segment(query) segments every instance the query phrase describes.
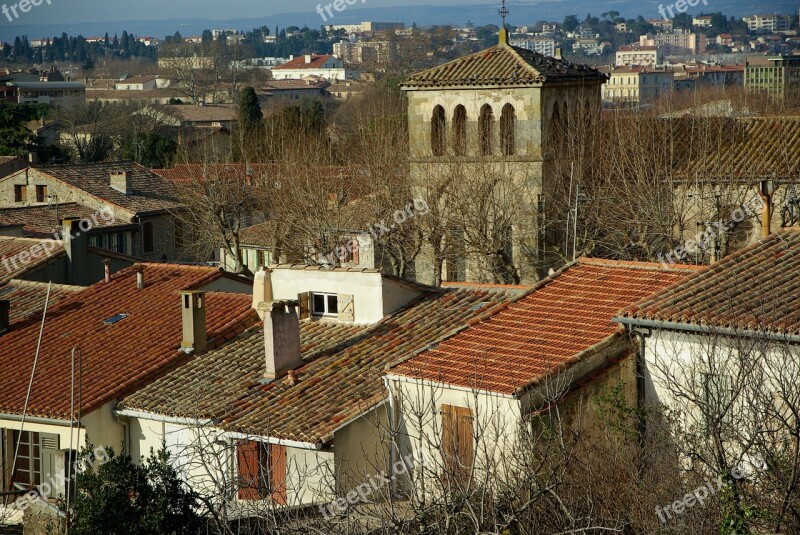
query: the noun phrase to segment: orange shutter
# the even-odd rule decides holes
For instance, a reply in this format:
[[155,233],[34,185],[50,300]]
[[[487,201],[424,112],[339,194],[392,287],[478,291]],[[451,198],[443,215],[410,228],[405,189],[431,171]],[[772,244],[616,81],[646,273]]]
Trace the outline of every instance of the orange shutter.
[[239,476],[238,487],[238,498],[241,500],[257,500],[261,499],[261,475],[260,456],[261,444],[254,441],[242,441],[237,444],[237,463]]
[[474,446],[473,419],[471,409],[449,405],[442,405],[441,411],[442,417],[442,449],[445,471],[445,478],[452,477],[454,481],[459,481],[463,484],[467,484],[472,471],[474,459]]
[[270,488],[272,500],[281,505],[286,505],[287,501],[287,489],[286,485],[287,469],[287,453],[286,446],[273,444],[270,447],[270,461],[269,465],[270,469]]

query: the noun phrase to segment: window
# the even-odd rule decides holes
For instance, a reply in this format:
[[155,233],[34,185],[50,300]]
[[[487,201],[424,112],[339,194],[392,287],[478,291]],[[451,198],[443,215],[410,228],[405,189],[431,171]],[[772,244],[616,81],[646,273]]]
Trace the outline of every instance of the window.
[[502,151],[503,155],[510,156],[515,154],[515,128],[516,130],[515,110],[512,104],[506,104],[502,110],[500,124]]
[[445,154],[446,146],[446,125],[445,110],[441,105],[437,105],[434,109],[431,124],[431,149],[434,156],[441,156]]
[[554,106],[551,122],[551,146],[553,151],[555,151],[558,145],[558,141],[561,137],[561,116],[559,106],[557,102]]
[[40,438],[38,433],[27,431],[13,431],[13,444],[15,448],[18,443],[19,452],[16,465],[16,470],[14,476],[14,481],[23,485],[31,486],[40,484],[41,480]]
[[338,295],[332,294],[314,293],[312,296],[312,314],[316,316],[338,316]]
[[703,373],[701,376],[704,406],[704,419],[707,427],[713,428],[722,423],[730,421],[732,397],[732,384],[731,377],[726,375],[709,373]]
[[47,185],[36,185],[36,203],[43,203],[47,201],[47,197],[48,189]]
[[453,124],[453,147],[455,155],[462,156],[466,154],[467,144],[467,136],[466,129],[467,113],[465,108],[463,105],[459,105],[454,109]]
[[442,405],[441,409],[442,423],[442,447],[445,472],[445,478],[451,485],[468,486],[472,471],[474,459],[474,436],[472,411],[468,408],[446,405]]
[[143,224],[143,253],[152,253],[154,250],[154,230],[152,222],[147,222]]
[[27,201],[27,185],[15,185],[14,190],[15,202],[20,203]]
[[238,490],[237,495],[240,500],[260,500],[269,496],[277,503],[283,505],[287,504],[286,471],[287,473],[286,450],[285,446],[264,443],[253,441],[242,441],[237,444]]
[[485,156],[492,155],[494,150],[494,120],[493,111],[490,105],[485,104],[481,109],[479,120],[479,131],[481,155]]

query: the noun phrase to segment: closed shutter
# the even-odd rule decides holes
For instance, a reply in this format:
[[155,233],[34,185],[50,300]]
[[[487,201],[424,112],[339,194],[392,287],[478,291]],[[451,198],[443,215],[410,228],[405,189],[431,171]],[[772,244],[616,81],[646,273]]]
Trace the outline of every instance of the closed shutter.
[[466,485],[469,481],[474,461],[474,440],[472,411],[468,408],[459,407],[450,405],[442,405],[441,411],[442,417],[442,452],[445,471],[444,478],[455,484],[459,482]]
[[41,481],[48,481],[52,478],[57,479],[57,459],[59,452],[59,438],[58,434],[42,433],[39,434],[40,446],[40,453]]
[[237,444],[237,463],[239,479],[238,480],[238,498],[241,500],[258,500],[262,498],[261,469],[261,443],[253,441],[242,441]]
[[338,320],[344,322],[355,322],[354,313],[354,296],[352,295],[339,294],[337,297],[338,307]]
[[310,292],[306,292],[298,295],[300,306],[300,313],[299,317],[301,320],[310,318]]
[[273,444],[269,446],[270,453],[269,457],[270,461],[270,485],[271,497],[277,504],[286,505],[287,501],[287,488],[286,484],[287,472],[287,453],[286,446]]

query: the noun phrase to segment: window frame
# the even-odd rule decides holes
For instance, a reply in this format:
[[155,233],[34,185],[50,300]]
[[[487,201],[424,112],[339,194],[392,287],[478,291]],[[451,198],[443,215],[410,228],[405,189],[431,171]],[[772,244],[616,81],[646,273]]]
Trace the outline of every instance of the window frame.
[[[309,299],[311,307],[311,315],[315,317],[338,317],[339,313],[338,298],[338,294],[327,293],[323,292],[311,292]],[[318,310],[316,299],[318,297],[322,297],[324,305],[322,311]],[[331,299],[335,300],[335,311],[331,312]]]

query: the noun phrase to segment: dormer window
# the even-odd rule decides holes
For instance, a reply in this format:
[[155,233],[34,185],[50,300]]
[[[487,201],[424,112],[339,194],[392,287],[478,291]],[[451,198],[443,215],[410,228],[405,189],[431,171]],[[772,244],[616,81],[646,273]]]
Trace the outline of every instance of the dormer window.
[[338,294],[313,293],[311,301],[312,305],[312,314],[315,316],[329,316],[338,317],[339,310],[338,309]]

